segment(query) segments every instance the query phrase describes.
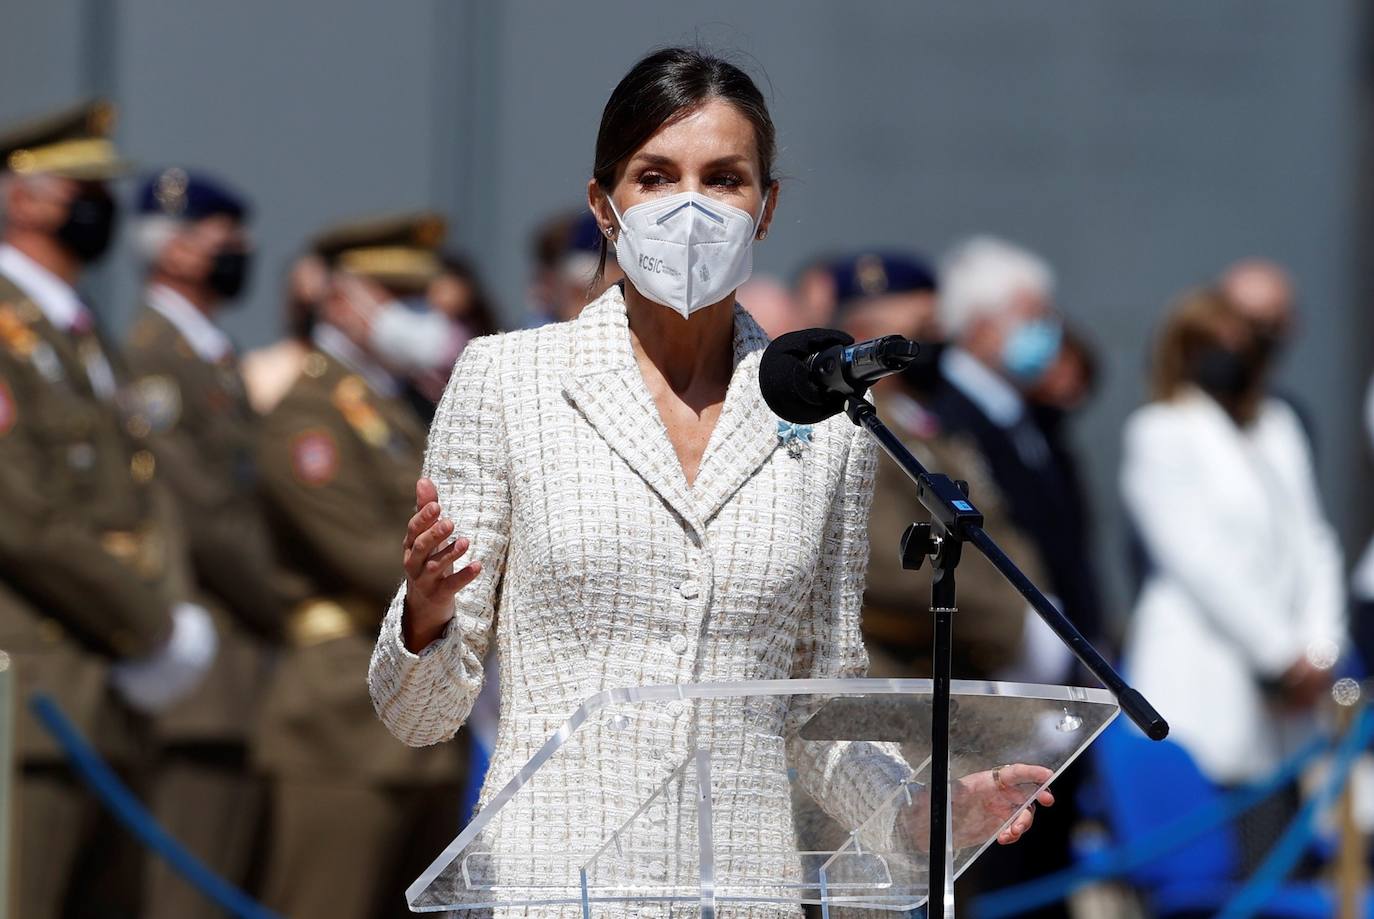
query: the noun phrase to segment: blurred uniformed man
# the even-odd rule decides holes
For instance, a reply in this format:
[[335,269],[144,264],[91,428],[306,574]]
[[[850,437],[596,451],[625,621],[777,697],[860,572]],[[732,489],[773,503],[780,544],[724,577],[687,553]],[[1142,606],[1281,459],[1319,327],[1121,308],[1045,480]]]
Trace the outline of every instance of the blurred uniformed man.
[[[872,390],[880,416],[927,469],[970,482],[972,499],[984,514],[988,530],[1034,579],[1040,567],[1031,545],[1009,522],[1004,502],[974,442],[942,429],[938,418],[921,404],[937,374],[940,336],[936,319],[936,279],[933,271],[918,258],[901,253],[866,253],[831,263],[839,326],[859,340],[896,333],[922,342],[922,355],[906,373],[885,379]],[[866,586],[863,628],[872,659],[872,675],[928,678],[931,666],[932,618],[929,612],[931,573],[929,564],[914,572],[902,569],[899,556],[900,537],[910,523],[930,519],[908,477],[894,463],[879,463],[870,526],[872,553]],[[1021,660],[1028,604],[978,552],[964,552],[958,583],[961,615],[954,633],[953,668],[959,678],[1011,677]]]
[[[0,195],[5,217],[0,240],[0,573],[14,600],[0,606],[0,646],[12,654],[23,699],[37,690],[50,694],[104,755],[128,767],[146,738],[142,715],[162,710],[195,688],[215,654],[216,636],[208,612],[190,602],[191,580],[175,509],[162,487],[155,457],[143,441],[149,421],[132,409],[116,357],[102,342],[91,313],[74,287],[85,266],[107,250],[117,209],[104,181],[124,169],[109,137],[110,107],[95,102],[0,132]],[[137,881],[138,862],[126,865],[119,852],[128,835],[101,836],[102,814],[41,728],[25,711],[18,726],[19,914],[27,919],[57,917],[65,907],[83,915],[126,916],[134,903],[91,900],[104,888],[77,867],[123,865],[127,881]]]
[[366,684],[368,662],[382,616],[402,576],[396,548],[414,507],[414,486],[421,467],[425,431],[403,397],[398,368],[382,359],[396,347],[376,348],[374,332],[414,308],[401,302],[419,292],[440,271],[435,249],[444,234],[440,219],[424,214],[350,223],[323,233],[313,247],[330,269],[329,285],[301,376],[263,423],[258,454],[272,513],[282,534],[284,558],[314,589],[287,617],[288,647],[269,689],[259,752],[273,780],[272,849],[264,897],[269,906],[294,919],[342,919],[408,915],[402,891],[455,834],[460,824],[458,785],[462,777],[462,746],[452,743],[425,749],[408,748],[391,737],[374,715]]
[[[264,788],[250,773],[247,747],[267,674],[269,643],[276,640],[285,613],[274,582],[273,561],[254,458],[257,417],[248,404],[231,341],[215,322],[218,313],[238,297],[248,276],[253,249],[245,227],[249,206],[235,191],[207,176],[169,167],[146,179],[138,195],[135,244],[147,267],[147,284],[125,348],[136,400],[148,422],[154,455],[183,513],[197,584],[217,622],[221,651],[205,682],[194,694],[162,714],[155,724],[161,751],[152,806],[162,826],[221,877],[244,886],[257,845]],[[159,860],[151,866],[145,915],[154,919],[173,919],[210,913],[201,895]]]

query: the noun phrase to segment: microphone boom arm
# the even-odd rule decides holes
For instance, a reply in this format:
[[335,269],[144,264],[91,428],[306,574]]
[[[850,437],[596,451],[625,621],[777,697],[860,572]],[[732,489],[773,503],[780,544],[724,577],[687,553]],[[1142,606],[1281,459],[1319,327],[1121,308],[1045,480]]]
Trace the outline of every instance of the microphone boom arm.
[[927,901],[928,919],[945,919],[947,907],[952,917],[954,848],[949,797],[950,767],[949,744],[953,615],[957,611],[955,573],[965,542],[974,546],[1025,597],[1035,611],[1093,675],[1115,695],[1122,710],[1150,739],[1161,740],[1168,735],[1169,725],[1138,691],[1130,687],[1063,613],[1045,597],[985,531],[983,516],[969,499],[967,483],[951,480],[947,475],[929,472],[879,418],[876,410],[860,393],[846,395],[845,412],[851,420],[874,437],[882,448],[915,483],[919,499],[931,516],[931,523],[912,523],[901,540],[902,566],[917,569],[929,557],[934,573],[931,592],[931,611],[933,618],[931,757]]
[[930,513],[941,537],[972,544],[1030,604],[1037,613],[1094,676],[1117,697],[1123,710],[1142,731],[1155,740],[1162,740],[1168,733],[1168,724],[1139,692],[1131,688],[1063,613],[1049,600],[1003,551],[983,528],[983,518],[970,501],[967,494],[945,475],[930,473],[880,419],[873,405],[861,398],[850,396],[845,411],[850,419],[870,433],[882,448],[916,484],[920,501]]

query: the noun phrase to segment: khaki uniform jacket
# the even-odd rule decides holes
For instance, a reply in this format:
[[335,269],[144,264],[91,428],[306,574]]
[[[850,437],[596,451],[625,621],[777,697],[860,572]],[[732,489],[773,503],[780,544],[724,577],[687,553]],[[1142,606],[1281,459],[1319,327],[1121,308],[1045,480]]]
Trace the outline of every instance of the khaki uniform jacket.
[[[893,462],[879,464],[870,519],[871,556],[865,593],[864,634],[874,657],[874,672],[895,666],[898,671],[881,675],[929,677],[934,623],[929,611],[932,574],[928,563],[915,572],[901,568],[899,541],[908,524],[930,519],[908,477]],[[1011,523],[1002,495],[972,440],[940,429],[938,419],[891,384],[874,390],[878,413],[927,469],[969,482],[971,499],[985,517],[985,529],[1035,583],[1042,583],[1042,565],[1032,543]],[[959,614],[955,619],[953,657],[954,675],[960,678],[986,678],[1016,660],[1021,647],[1028,604],[976,549],[965,550],[955,576]]]
[[399,397],[384,397],[330,356],[316,350],[307,357],[303,373],[262,425],[258,454],[274,524],[283,535],[283,560],[311,585],[311,597],[289,616],[286,651],[269,688],[258,751],[261,764],[276,774],[399,784],[454,782],[461,778],[461,750],[455,745],[420,750],[409,748],[388,734],[373,712],[367,685],[368,660],[389,600],[404,577],[401,542],[414,507],[414,483],[421,470],[425,431],[409,406]]
[[[13,654],[22,701],[36,690],[47,691],[108,756],[128,752],[132,718],[108,688],[106,677],[110,661],[149,654],[169,635],[171,606],[190,597],[191,584],[175,507],[158,479],[155,459],[142,439],[148,427],[123,396],[109,401],[94,392],[84,360],[104,349],[96,335],[60,332],[16,286],[0,276],[0,577],[9,592],[0,602],[0,647]],[[17,742],[23,762],[55,757],[56,749],[22,705]]]
[[175,496],[182,514],[200,600],[213,614],[219,636],[219,650],[211,670],[198,690],[156,718],[159,737],[172,742],[203,741],[237,742],[247,739],[261,699],[271,641],[279,634],[284,611],[275,576],[270,536],[264,517],[254,456],[256,419],[248,405],[238,370],[232,358],[215,365],[197,355],[173,324],[156,311],[144,305],[131,329],[125,350],[135,401],[151,429],[149,437],[162,477]]

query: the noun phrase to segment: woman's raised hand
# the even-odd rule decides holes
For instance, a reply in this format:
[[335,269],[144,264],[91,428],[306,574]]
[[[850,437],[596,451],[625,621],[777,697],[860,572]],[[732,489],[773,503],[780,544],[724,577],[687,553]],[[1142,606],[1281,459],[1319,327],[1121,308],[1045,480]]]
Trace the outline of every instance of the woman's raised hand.
[[452,521],[442,518],[436,487],[430,479],[421,477],[416,484],[416,512],[409,523],[405,537],[403,563],[406,575],[406,593],[402,629],[402,635],[408,650],[417,653],[440,637],[454,613],[453,596],[480,573],[481,563],[474,561],[457,571],[450,573],[453,564],[468,551],[469,540],[461,536],[447,543],[454,530]]

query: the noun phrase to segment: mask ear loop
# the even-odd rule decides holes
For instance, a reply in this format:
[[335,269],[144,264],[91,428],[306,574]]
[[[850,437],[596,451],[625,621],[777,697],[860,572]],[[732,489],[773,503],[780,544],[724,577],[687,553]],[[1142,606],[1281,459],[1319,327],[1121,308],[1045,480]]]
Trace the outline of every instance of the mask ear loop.
[[617,221],[616,232],[609,227],[604,228],[606,237],[614,242],[624,227],[624,222],[623,217],[614,203],[609,193],[605,193],[605,199]]
[[767,211],[768,202],[773,190],[771,183],[763,197],[762,203],[757,217],[754,222],[755,224],[755,239],[759,241],[766,239],[768,232],[766,228],[761,228],[762,221]]

